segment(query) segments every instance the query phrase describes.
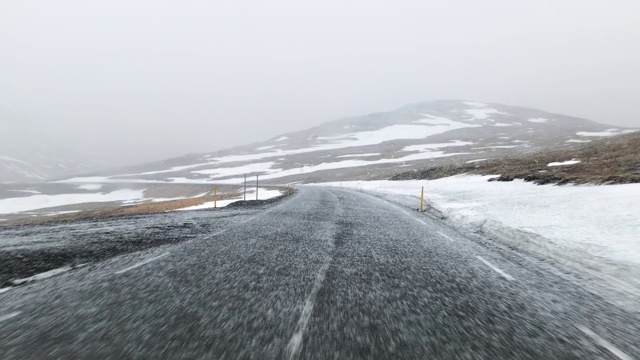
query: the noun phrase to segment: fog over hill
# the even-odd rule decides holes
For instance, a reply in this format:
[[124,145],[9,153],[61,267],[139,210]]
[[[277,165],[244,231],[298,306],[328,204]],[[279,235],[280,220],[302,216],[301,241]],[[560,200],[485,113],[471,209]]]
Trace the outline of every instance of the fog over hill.
[[[631,131],[626,129],[577,118],[525,108],[496,104],[452,100],[448,101],[431,101],[407,105],[396,110],[337,120],[307,130],[281,135],[266,141],[205,154],[188,155],[159,162],[130,167],[123,170],[97,172],[98,177],[79,181],[102,182],[135,182],[156,181],[176,183],[237,183],[244,174],[259,175],[271,182],[332,180],[389,177],[400,171],[448,162],[461,162],[518,153],[536,151],[546,147],[569,146]],[[31,141],[31,137],[23,134],[21,138],[5,142],[0,148],[0,182],[37,182],[63,179],[115,166],[107,154],[88,151],[89,143],[83,149],[58,144],[48,145]]]
[[34,134],[38,131],[15,131],[11,129],[6,129],[0,141],[0,182],[12,182],[25,183],[38,182],[62,178],[115,166],[117,163],[111,161],[108,153],[95,151],[96,149],[90,143],[80,144],[76,142],[73,146],[67,144],[64,138],[55,135],[45,136],[41,134]]
[[245,174],[251,176],[259,175],[265,183],[306,182],[385,178],[400,172],[447,162],[462,163],[518,153],[535,152],[548,147],[570,147],[596,139],[634,131],[582,119],[526,108],[469,101],[450,100],[423,102],[404,106],[396,110],[329,122],[307,130],[281,135],[266,141],[206,154],[190,155],[141,166],[130,167],[117,172],[107,172],[70,179],[69,182],[94,183],[141,183],[148,182],[202,184],[236,184],[242,182]]

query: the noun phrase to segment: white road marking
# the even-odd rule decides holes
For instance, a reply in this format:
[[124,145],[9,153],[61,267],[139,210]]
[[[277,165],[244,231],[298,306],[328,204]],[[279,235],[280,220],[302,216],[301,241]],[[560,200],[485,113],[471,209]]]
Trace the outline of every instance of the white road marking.
[[620,359],[625,360],[632,360],[632,358],[617,348],[613,345],[596,334],[587,328],[579,325],[575,325],[577,328],[588,336],[596,343],[609,351],[613,354]]
[[255,217],[251,218],[241,223],[244,224],[245,224],[255,219]]
[[425,225],[426,225],[426,222],[425,222],[420,219],[414,218],[415,220]]
[[160,255],[143,261],[136,264],[127,268],[120,270],[115,272],[115,274],[120,274],[124,273],[152,262],[171,254],[168,252],[165,253]]
[[8,291],[13,288],[9,287],[4,287],[6,288],[1,288],[0,290],[0,294]]
[[0,322],[2,322],[8,320],[17,316],[21,314],[21,313],[22,312],[19,311],[15,312],[0,316]]
[[441,232],[438,232],[438,234],[447,239],[453,242],[456,241],[454,240],[450,237],[446,235]]
[[289,355],[289,359],[293,359],[297,357],[301,349],[303,337],[315,304],[317,294],[323,284],[326,273],[329,267],[329,262],[327,262],[320,270],[317,276],[310,294],[306,301],[294,333],[291,338],[287,346],[287,351]]
[[59,268],[55,269],[49,271],[34,275],[30,277],[21,279],[12,280],[11,282],[15,285],[20,285],[24,283],[40,280],[48,278],[70,270],[72,269],[71,265]]
[[497,272],[508,280],[512,281],[515,280],[512,276],[506,273],[480,256],[476,256],[476,258],[477,258],[485,264],[492,269]]

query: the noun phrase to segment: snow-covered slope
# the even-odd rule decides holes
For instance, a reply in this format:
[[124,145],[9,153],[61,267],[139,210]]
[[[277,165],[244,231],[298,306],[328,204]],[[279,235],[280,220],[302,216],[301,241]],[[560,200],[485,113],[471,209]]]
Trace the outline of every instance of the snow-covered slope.
[[333,180],[386,178],[400,172],[436,164],[459,163],[516,153],[531,152],[550,147],[574,146],[578,143],[632,131],[627,129],[620,129],[586,120],[518,107],[465,101],[434,101],[408,105],[394,111],[338,120],[307,130],[279,136],[267,141],[209,154],[193,155],[127,169],[117,174],[111,173],[93,177],[73,178],[70,182],[159,182],[182,183],[241,183],[245,174],[251,176],[260,175],[263,181],[272,183],[329,181]]

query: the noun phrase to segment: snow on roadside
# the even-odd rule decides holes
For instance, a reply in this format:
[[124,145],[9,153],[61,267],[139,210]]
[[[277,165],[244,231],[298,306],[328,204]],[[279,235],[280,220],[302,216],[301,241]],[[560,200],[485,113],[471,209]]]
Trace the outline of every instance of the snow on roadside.
[[414,196],[417,208],[421,185],[425,187],[425,196],[429,203],[442,212],[453,222],[464,227],[484,230],[512,243],[553,257],[580,266],[582,270],[591,271],[593,275],[609,282],[623,283],[623,287],[630,284],[635,288],[632,292],[636,295],[640,294],[640,243],[639,239],[640,219],[640,184],[630,184],[599,186],[593,185],[537,185],[519,180],[508,182],[487,182],[493,176],[460,175],[431,181],[357,181],[340,183],[342,187],[349,187],[381,193]]
[[[258,193],[258,200],[267,200],[282,195],[282,193],[278,190],[260,189]],[[210,209],[214,208],[214,202],[210,201],[202,204],[183,208],[176,210],[180,211],[201,210],[206,209]],[[232,203],[243,200],[242,196],[234,199],[222,200],[218,201],[215,205],[219,208],[225,207]],[[247,192],[247,200],[256,200],[255,191]]]

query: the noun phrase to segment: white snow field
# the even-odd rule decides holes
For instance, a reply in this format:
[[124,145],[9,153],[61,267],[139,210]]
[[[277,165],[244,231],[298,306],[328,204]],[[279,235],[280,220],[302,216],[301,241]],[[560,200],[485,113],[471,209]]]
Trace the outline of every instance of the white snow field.
[[604,280],[624,292],[640,296],[640,192],[640,184],[608,185],[604,186],[588,185],[537,185],[519,180],[508,182],[487,182],[492,176],[461,175],[430,181],[359,181],[323,184],[322,185],[349,187],[374,192],[409,196],[413,197],[415,208],[419,206],[420,189],[424,186],[427,203],[443,213],[457,225],[468,230],[482,230],[512,244],[553,257],[588,272],[593,276]]

